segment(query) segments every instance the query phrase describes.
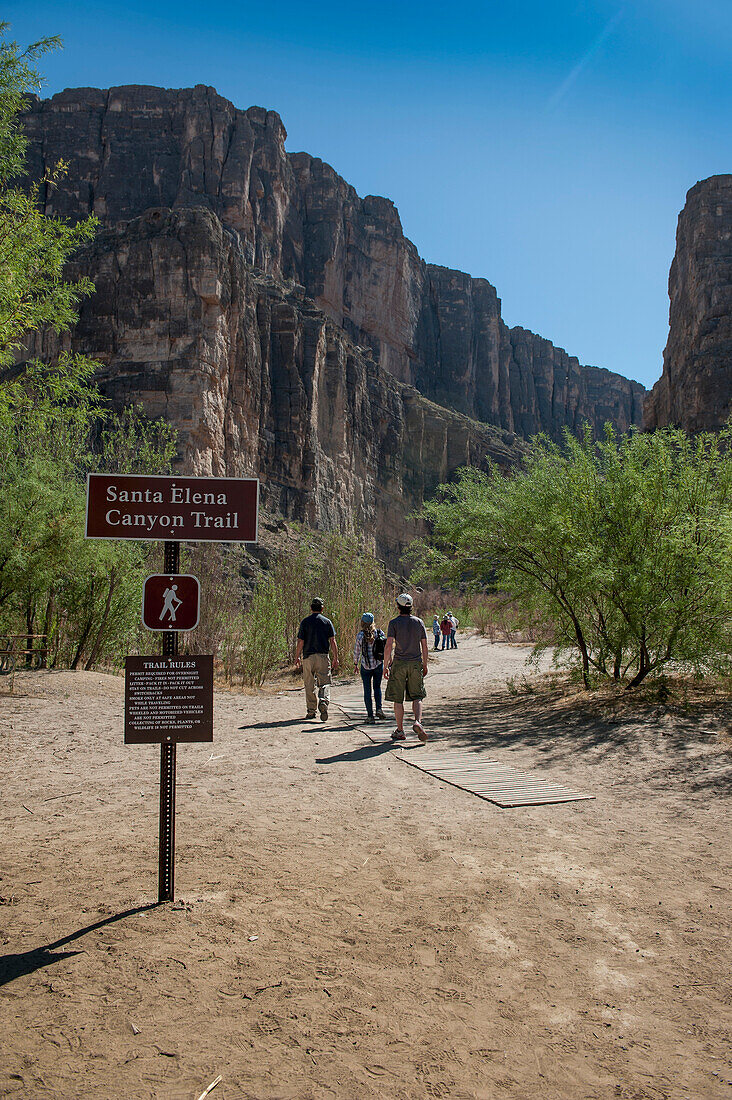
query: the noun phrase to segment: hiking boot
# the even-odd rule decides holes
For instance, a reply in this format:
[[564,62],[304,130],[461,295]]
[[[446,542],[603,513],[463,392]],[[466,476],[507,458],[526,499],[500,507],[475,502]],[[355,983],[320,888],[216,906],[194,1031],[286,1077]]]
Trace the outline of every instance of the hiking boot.
[[306,719],[314,719],[316,716],[315,712],[307,712],[306,715]]
[[366,724],[376,724],[376,720],[373,715],[369,715],[366,720]]
[[322,701],[319,705],[319,710],[321,721],[325,722],[328,717],[328,704]]
[[383,709],[379,708],[376,711],[376,718],[379,719],[385,720],[387,719],[387,715],[383,712]]
[[400,741],[406,740],[406,735],[403,730],[398,728],[391,734],[391,740],[395,742]]

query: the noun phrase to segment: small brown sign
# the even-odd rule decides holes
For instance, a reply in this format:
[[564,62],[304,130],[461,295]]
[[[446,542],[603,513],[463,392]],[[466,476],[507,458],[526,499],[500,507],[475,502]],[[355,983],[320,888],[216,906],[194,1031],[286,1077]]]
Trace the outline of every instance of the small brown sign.
[[147,629],[157,631],[191,631],[198,625],[200,604],[200,584],[194,575],[150,575],[144,580],[142,602],[142,623]]
[[257,542],[259,479],[185,477],[100,474],[89,474],[87,482],[86,538],[215,542]]
[[207,655],[179,657],[145,656],[128,656],[125,660],[125,703],[124,744],[188,742],[213,742],[213,656]]

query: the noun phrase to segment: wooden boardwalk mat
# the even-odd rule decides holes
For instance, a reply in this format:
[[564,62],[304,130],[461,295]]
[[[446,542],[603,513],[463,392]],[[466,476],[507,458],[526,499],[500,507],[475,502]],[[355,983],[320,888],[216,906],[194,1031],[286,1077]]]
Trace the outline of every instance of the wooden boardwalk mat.
[[[444,782],[505,808],[569,802],[594,799],[594,795],[585,794],[559,783],[482,756],[477,752],[465,749],[433,749],[429,742],[414,759],[414,752],[399,751],[399,758],[407,764]],[[383,743],[390,740],[389,736],[384,737],[382,731],[388,729],[390,735],[392,727],[385,723],[366,729],[361,725],[363,702],[360,697],[338,699],[337,705],[348,717],[357,721],[362,732],[374,743]],[[373,736],[369,729],[379,730],[380,736]]]
[[402,754],[405,763],[452,785],[505,808],[567,802],[593,799],[594,795],[588,795],[551,780],[545,779],[533,773],[520,770],[472,752],[449,750],[433,754],[428,747],[418,761]]

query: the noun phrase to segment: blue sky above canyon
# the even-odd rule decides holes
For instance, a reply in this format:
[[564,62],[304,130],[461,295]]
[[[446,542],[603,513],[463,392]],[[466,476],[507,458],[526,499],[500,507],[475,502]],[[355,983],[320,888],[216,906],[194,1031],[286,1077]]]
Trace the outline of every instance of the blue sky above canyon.
[[143,83],[174,87],[208,84],[242,108],[257,104],[279,111],[288,131],[288,150],[304,150],[331,163],[362,194],[384,194],[397,203],[406,233],[426,260],[484,276],[497,286],[507,323],[528,326],[586,362],[616,370],[650,386],[660,374],[668,320],[667,277],[674,249],[676,221],[689,187],[705,176],[732,171],[729,122],[732,117],[732,4],[727,0],[506,0],[448,4],[373,2],[367,5],[290,3],[97,3],[88,7],[66,0],[6,4],[13,37],[24,43],[55,32],[64,37],[65,50],[44,60],[47,95],[67,87]]

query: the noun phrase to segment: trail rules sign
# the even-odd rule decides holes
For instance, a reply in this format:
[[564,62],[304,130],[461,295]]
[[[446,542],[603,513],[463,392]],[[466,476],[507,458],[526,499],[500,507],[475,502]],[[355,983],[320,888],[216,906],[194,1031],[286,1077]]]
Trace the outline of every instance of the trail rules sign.
[[88,474],[86,537],[108,539],[159,540],[214,542],[257,542],[259,479],[186,477],[101,474]]
[[125,661],[125,701],[124,740],[126,744],[192,742],[212,742],[213,736],[213,656],[128,656]]

